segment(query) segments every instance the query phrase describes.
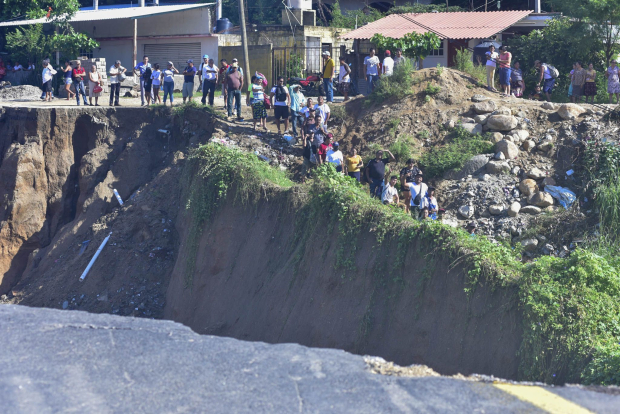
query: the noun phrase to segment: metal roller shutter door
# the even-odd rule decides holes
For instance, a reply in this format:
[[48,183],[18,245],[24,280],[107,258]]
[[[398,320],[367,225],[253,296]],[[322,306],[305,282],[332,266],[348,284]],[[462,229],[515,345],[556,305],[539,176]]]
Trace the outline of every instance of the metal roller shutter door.
[[187,66],[186,61],[190,58],[194,60],[194,64],[198,67],[201,62],[201,43],[195,43],[157,44],[144,44],[144,55],[149,56],[149,62],[153,64],[158,63],[160,64],[162,71],[166,66],[166,62],[172,61],[177,69],[181,71]]

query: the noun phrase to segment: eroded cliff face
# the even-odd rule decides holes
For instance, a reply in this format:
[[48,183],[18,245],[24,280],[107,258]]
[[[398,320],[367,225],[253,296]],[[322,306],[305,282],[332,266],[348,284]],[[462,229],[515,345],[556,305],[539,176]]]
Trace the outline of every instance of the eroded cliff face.
[[153,167],[164,159],[160,151],[153,151],[152,145],[162,146],[155,141],[157,128],[163,127],[167,120],[158,117],[156,113],[138,108],[120,110],[96,108],[1,108],[0,117],[0,294],[5,293],[17,282],[31,260],[40,261],[44,256],[42,249],[52,245],[56,248],[68,241],[77,228],[60,236],[60,229],[69,223],[88,227],[112,208],[113,188],[117,188],[126,198],[138,187],[153,177]]

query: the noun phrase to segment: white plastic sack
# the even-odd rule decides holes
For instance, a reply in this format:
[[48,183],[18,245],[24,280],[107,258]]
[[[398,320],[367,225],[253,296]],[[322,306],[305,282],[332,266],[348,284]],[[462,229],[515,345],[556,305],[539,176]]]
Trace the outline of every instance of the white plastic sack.
[[553,198],[557,199],[562,206],[567,209],[574,203],[576,199],[576,195],[572,191],[567,188],[556,186],[548,185],[544,187],[544,191],[550,194]]

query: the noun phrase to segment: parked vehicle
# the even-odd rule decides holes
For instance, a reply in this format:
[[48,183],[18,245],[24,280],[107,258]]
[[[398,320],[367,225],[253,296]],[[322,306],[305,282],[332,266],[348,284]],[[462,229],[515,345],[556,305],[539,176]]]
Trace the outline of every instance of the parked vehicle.
[[307,78],[293,77],[289,78],[287,82],[289,86],[295,84],[299,84],[302,88],[302,93],[306,96],[318,96],[325,95],[322,79],[319,74],[314,74],[306,77]]

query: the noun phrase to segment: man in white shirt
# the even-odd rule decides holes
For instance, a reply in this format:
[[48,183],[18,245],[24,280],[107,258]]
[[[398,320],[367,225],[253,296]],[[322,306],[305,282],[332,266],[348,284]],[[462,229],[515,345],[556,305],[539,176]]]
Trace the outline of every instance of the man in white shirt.
[[372,93],[379,76],[378,66],[380,62],[378,57],[375,54],[375,49],[371,48],[369,52],[369,56],[365,57],[364,62],[365,67],[366,71],[366,79],[368,87],[367,88],[368,94]]
[[423,199],[428,189],[427,185],[423,183],[423,176],[421,172],[415,176],[415,182],[405,184],[409,187],[410,195],[411,195],[410,210],[413,218],[416,219],[419,217],[419,213],[421,208]]
[[487,86],[489,91],[498,92],[494,87],[494,74],[496,67],[496,63],[499,56],[497,52],[495,52],[495,47],[493,44],[489,46],[489,51],[485,53],[487,60],[486,64],[487,78]]
[[388,50],[386,50],[385,55],[385,57],[383,61],[383,65],[382,72],[384,76],[391,76],[393,73],[394,65],[394,61],[391,57],[391,52]]
[[121,83],[117,75],[124,73],[127,69],[123,67],[122,68],[120,60],[116,60],[115,64],[110,67],[109,72],[110,76],[109,80],[110,86],[110,95],[109,106],[120,106],[119,102],[120,90],[120,85]]
[[389,183],[385,186],[382,195],[382,200],[383,204],[399,204],[399,199],[398,192],[395,186],[398,180],[398,176],[391,176]]
[[16,61],[14,66],[13,68],[13,72],[22,71],[23,71],[23,66]]
[[330,116],[330,109],[327,103],[324,102],[324,97],[319,95],[318,99],[318,103],[314,108],[321,116],[323,121],[322,124],[325,127],[327,127],[327,121],[329,120]]
[[281,120],[284,120],[285,124],[285,133],[289,133],[289,109],[291,101],[290,93],[284,84],[284,78],[280,76],[277,80],[278,82],[276,86],[272,87],[270,95],[271,102],[273,102],[274,114],[278,130],[278,134],[280,134],[281,128],[280,129]]
[[342,152],[339,149],[339,143],[335,142],[337,143],[333,143],[331,149],[327,149],[326,161],[333,164],[336,168],[336,172],[343,173],[343,163],[344,161]]
[[[305,119],[309,118],[310,114],[310,109],[312,109],[314,110],[313,100],[310,96],[308,99],[307,97],[306,105],[301,109],[301,113],[304,117],[304,122],[305,124]],[[311,115],[314,116],[314,113]]]
[[208,55],[204,55],[203,58],[204,61],[199,76],[202,80],[202,92],[203,96],[201,101],[203,105],[206,105],[206,100],[207,94],[209,97],[209,105],[212,106],[214,105],[214,95],[216,87],[218,80],[219,69],[214,65],[214,59],[208,57]]

